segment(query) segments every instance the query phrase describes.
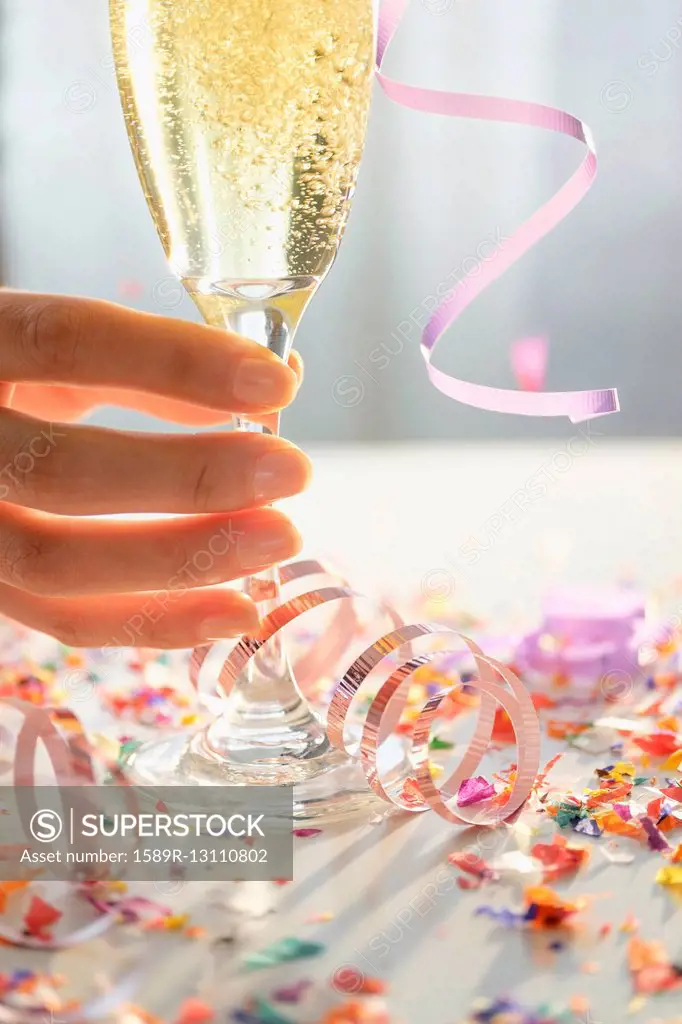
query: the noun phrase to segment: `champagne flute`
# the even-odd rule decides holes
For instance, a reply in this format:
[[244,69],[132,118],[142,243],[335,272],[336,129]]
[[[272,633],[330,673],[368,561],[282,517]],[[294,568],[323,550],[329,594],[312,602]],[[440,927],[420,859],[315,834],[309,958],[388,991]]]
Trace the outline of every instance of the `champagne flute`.
[[[373,0],[139,0],[109,0],[114,52],[125,120],[140,179],[168,260],[208,324],[246,335],[286,360],[304,310],[334,261],[346,223],[364,143],[374,64]],[[275,638],[253,659],[233,688],[225,713],[197,735],[144,745],[130,759],[128,768],[140,784],[294,785],[295,817],[306,819],[364,803],[370,792],[357,764],[330,746],[324,725],[299,692],[282,640]],[[245,586],[267,613],[279,603],[279,577],[275,569],[246,581]],[[237,420],[237,428],[256,432],[269,429]]]

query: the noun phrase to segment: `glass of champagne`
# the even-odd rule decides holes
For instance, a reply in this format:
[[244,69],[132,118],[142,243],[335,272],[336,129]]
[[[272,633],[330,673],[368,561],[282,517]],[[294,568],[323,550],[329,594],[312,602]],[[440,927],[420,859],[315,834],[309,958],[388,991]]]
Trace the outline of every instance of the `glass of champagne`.
[[[207,324],[246,335],[287,360],[302,313],[334,261],[348,215],[364,141],[374,66],[374,20],[371,0],[109,0],[114,52],[125,120],[140,179],[166,255]],[[225,713],[198,734],[145,744],[130,758],[128,769],[139,784],[294,785],[295,816],[301,819],[346,812],[372,798],[358,764],[330,746],[324,724],[300,695],[283,642],[274,637],[251,662],[232,690]],[[245,582],[265,614],[280,603],[278,571],[274,569]],[[261,432],[267,428],[237,420],[238,429]]]

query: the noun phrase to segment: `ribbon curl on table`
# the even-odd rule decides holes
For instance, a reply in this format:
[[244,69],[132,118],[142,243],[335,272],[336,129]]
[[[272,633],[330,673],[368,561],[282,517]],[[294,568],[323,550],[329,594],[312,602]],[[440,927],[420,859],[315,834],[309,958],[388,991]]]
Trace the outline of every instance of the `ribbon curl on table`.
[[[395,653],[407,653],[407,660],[398,666],[383,683],[366,711],[359,756],[368,784],[381,799],[405,811],[418,812],[430,808],[451,823],[461,825],[495,825],[514,819],[532,792],[540,765],[540,726],[529,692],[509,667],[483,653],[476,643],[449,627],[432,623],[404,624],[394,609],[382,606],[397,627],[376,640],[353,663],[337,681],[328,711],[327,734],[333,746],[350,754],[343,735],[352,702],[372,672]],[[477,676],[466,683],[481,692],[477,726],[460,764],[439,789],[433,781],[428,744],[432,724],[442,706],[453,699],[459,685],[444,688],[429,698],[416,720],[410,760],[414,772],[385,787],[377,770],[377,749],[393,733],[407,702],[407,691],[414,672],[435,659],[448,657],[452,648],[414,657],[412,646],[416,640],[432,635],[466,648],[475,661]],[[283,583],[315,575],[330,575],[332,585],[312,590],[286,601],[263,619],[258,637],[244,637],[235,644],[219,672],[217,685],[226,699],[245,666],[274,635],[308,611],[334,602],[353,603],[360,595],[318,561],[307,561],[284,566],[281,570]],[[470,814],[453,812],[447,801],[457,796],[463,780],[473,777],[491,742],[497,704],[501,705],[509,716],[517,742],[518,764],[509,794],[502,805],[485,806]],[[332,672],[339,652],[334,623],[319,639],[311,657],[318,669]],[[190,662],[190,679],[200,693],[202,669],[213,646],[207,645],[194,649]]]
[[494,262],[487,263],[476,278],[466,277],[449,292],[431,314],[422,334],[421,350],[431,382],[445,395],[462,403],[487,411],[538,417],[567,416],[573,424],[620,410],[617,391],[613,389],[572,392],[521,392],[470,383],[447,374],[432,365],[431,360],[437,344],[444,333],[479,295],[565,218],[588,192],[596,176],[597,162],[595,147],[588,127],[572,115],[544,105],[509,99],[441,91],[412,86],[389,78],[382,70],[386,53],[410,0],[380,0],[376,76],[385,94],[398,105],[426,113],[479,120],[505,122],[545,129],[569,136],[584,144],[588,151],[580,167],[557,193],[519,228]]
[[[0,723],[5,734],[14,741],[12,784],[15,791],[20,792],[19,811],[27,836],[31,835],[30,820],[37,808],[36,788],[42,784],[36,776],[36,762],[39,752],[46,754],[51,766],[56,785],[63,787],[77,787],[87,794],[87,787],[97,785],[96,764],[107,771],[112,780],[125,787],[131,812],[138,808],[135,794],[119,764],[98,751],[89,741],[81,721],[70,709],[63,707],[37,707],[25,701],[0,696]],[[71,948],[98,937],[111,928],[132,901],[123,899],[114,907],[104,908],[104,904],[88,898],[88,884],[71,882],[97,911],[97,918],[68,932],[59,932],[47,940],[0,922],[0,943],[35,950],[54,950]],[[7,711],[12,717],[21,716],[21,722],[13,727],[7,726]],[[6,1019],[8,1008],[0,1001],[0,1024]],[[6,848],[0,843],[0,858],[4,858]]]

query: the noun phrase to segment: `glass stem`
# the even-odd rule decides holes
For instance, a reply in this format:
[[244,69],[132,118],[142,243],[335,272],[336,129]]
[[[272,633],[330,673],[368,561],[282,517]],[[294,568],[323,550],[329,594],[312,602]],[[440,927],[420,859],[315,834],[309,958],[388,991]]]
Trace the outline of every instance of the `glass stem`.
[[[247,665],[235,688],[235,695],[243,709],[249,708],[260,717],[290,712],[302,699],[294,678],[281,634],[276,634]],[[243,591],[257,603],[262,619],[282,603],[279,570],[278,566],[273,566],[243,581]],[[237,430],[261,433],[273,433],[277,431],[236,418]]]
[[[298,688],[282,637],[279,633],[269,641],[248,664],[237,681],[230,696],[225,713],[209,727],[207,738],[210,746],[218,753],[229,752],[231,757],[250,759],[285,757],[299,746],[309,755],[327,744],[323,727]],[[232,304],[224,326],[263,345],[285,361],[289,358],[296,324],[292,327],[282,309],[271,301],[249,299]],[[281,603],[279,570],[276,565],[245,580],[244,591],[257,602],[262,618]],[[236,429],[249,432],[279,434],[279,415],[269,417],[267,424],[255,424],[236,417]]]

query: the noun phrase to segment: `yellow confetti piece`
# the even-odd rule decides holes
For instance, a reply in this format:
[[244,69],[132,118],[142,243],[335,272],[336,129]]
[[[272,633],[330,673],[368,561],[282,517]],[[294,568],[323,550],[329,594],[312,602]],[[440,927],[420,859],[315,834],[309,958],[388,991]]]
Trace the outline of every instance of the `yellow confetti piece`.
[[182,716],[181,721],[182,726],[188,725],[192,725],[196,723],[199,717],[193,713]]
[[188,913],[183,915],[172,915],[164,919],[163,926],[166,930],[174,931],[183,929],[187,923],[189,918]]
[[635,933],[639,927],[639,920],[631,913],[629,913],[624,920],[619,929],[622,933],[631,934]]
[[682,887],[682,865],[678,866],[672,865],[660,868],[656,876],[656,882],[660,885],[666,887]]
[[661,770],[668,771],[672,770],[674,771],[678,771],[682,770],[681,766],[682,764],[682,747],[681,749],[670,755],[663,765]]
[[634,764],[630,762],[624,762],[622,761],[615,764],[611,772],[611,776],[617,780],[622,782],[626,782],[635,777],[636,773],[636,769]]
[[637,1013],[645,1007],[646,1003],[646,998],[640,995],[633,998],[628,1005],[627,1013],[630,1015]]
[[408,693],[408,704],[412,705],[416,704],[423,705],[429,697],[423,685],[413,683],[410,687]]

